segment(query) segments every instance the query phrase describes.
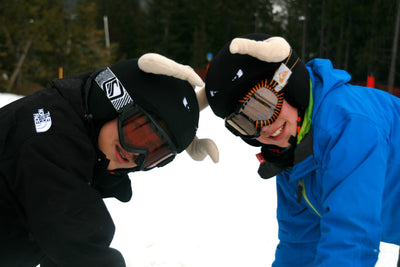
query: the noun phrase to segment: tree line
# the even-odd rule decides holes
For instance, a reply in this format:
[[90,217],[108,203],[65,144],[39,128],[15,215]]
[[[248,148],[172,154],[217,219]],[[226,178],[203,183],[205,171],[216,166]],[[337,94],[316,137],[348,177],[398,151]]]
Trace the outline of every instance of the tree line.
[[[373,75],[378,83],[388,85],[399,85],[400,76],[396,68],[398,63],[396,27],[400,0],[228,0],[93,0],[0,0],[0,91],[25,94],[44,86],[53,78],[95,69],[126,58],[135,58],[147,52],[155,52],[163,54],[179,62],[190,65],[197,69],[204,69],[208,63],[206,55],[210,53],[215,54],[229,39],[252,32],[261,32],[285,37],[305,62],[316,57],[331,59],[335,67],[347,70],[353,77],[353,82],[364,82],[368,75]],[[109,45],[106,41],[105,26],[108,27]]]

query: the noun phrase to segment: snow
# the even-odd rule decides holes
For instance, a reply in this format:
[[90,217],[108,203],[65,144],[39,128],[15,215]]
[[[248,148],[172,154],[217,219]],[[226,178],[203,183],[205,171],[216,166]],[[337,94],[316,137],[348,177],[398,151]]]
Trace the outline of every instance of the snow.
[[0,93],[0,107],[5,106],[5,105],[14,101],[20,98],[21,96],[13,94],[7,93]]
[[[133,197],[129,203],[122,203],[114,199],[105,200],[116,226],[116,233],[111,246],[119,250],[124,256],[128,267],[197,267],[244,266],[261,267],[270,266],[273,261],[275,249],[278,242],[277,235],[275,178],[264,180],[257,175],[258,163],[255,156],[259,149],[247,145],[225,130],[222,120],[214,116],[209,107],[201,112],[198,134],[199,138],[212,138],[220,149],[220,163],[214,164],[208,156],[204,161],[194,161],[184,152],[178,155],[174,161],[165,167],[154,169],[148,172],[139,172],[131,174]],[[398,255],[398,246],[381,242],[381,251],[377,267],[395,267]],[[0,107],[19,98],[19,96],[0,93]]]

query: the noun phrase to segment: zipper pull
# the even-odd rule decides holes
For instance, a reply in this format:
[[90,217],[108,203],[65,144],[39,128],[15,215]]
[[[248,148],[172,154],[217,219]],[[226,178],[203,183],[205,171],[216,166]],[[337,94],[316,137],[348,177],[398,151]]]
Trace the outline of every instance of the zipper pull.
[[303,187],[303,183],[302,185],[301,181],[298,182],[297,195],[297,203],[301,203],[302,195]]

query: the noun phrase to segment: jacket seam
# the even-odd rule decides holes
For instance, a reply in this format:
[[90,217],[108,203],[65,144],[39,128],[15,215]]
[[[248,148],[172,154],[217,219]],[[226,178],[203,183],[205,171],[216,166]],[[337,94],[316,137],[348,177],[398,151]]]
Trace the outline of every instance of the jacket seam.
[[303,197],[307,203],[316,214],[320,217],[322,217],[320,213],[318,211],[312,204],[310,200],[308,198],[306,192],[304,183],[304,179],[300,180],[299,182],[302,187],[302,193]]

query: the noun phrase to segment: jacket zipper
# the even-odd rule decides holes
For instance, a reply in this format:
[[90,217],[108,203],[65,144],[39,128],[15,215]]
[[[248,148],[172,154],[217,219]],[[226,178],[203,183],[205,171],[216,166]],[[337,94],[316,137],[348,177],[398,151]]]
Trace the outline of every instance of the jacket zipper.
[[304,179],[300,180],[298,184],[297,199],[297,203],[300,203],[301,201],[302,195],[303,197],[307,203],[319,217],[322,217],[315,207],[312,205],[308,198],[306,194],[304,183]]

